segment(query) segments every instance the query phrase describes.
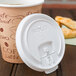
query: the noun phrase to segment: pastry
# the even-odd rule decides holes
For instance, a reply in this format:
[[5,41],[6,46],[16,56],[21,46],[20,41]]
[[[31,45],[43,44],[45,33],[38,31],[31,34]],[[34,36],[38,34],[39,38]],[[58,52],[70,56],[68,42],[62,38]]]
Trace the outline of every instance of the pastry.
[[76,30],[76,21],[75,21],[70,18],[58,16],[56,16],[55,20],[60,23],[69,28],[73,30]]
[[76,30],[72,30],[68,28],[61,28],[63,32],[65,39],[70,38],[75,38],[76,36]]
[[60,27],[62,27],[61,23],[59,22],[57,22]]

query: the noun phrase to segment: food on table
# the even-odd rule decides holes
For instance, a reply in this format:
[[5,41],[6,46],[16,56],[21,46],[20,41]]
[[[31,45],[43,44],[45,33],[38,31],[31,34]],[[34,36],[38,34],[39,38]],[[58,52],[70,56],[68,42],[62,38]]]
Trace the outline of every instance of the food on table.
[[76,30],[72,30],[68,28],[61,28],[63,32],[65,38],[67,39],[68,38],[72,38],[76,37]]
[[75,21],[70,18],[58,16],[57,17],[56,15],[55,20],[61,24],[62,24],[67,27],[73,30],[76,30],[76,21]]
[[57,21],[58,25],[61,27],[62,27],[61,23]]
[[[70,18],[60,16],[56,16],[55,19],[61,28],[64,35],[65,39],[74,38],[76,37],[76,21],[75,21]],[[62,25],[66,26],[64,29],[62,26]],[[66,28],[67,27],[69,28]]]

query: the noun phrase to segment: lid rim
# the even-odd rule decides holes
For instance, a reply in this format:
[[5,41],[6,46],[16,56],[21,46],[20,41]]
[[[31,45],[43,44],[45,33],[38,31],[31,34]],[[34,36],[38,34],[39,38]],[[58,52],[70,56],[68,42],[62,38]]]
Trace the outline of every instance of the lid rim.
[[20,7],[18,8],[23,7],[30,7],[40,5],[44,3],[44,0],[43,1],[33,4],[29,5],[21,4],[23,5],[19,5],[13,4],[15,5],[5,4],[0,4],[0,7],[15,7],[13,8],[18,7],[16,8]]

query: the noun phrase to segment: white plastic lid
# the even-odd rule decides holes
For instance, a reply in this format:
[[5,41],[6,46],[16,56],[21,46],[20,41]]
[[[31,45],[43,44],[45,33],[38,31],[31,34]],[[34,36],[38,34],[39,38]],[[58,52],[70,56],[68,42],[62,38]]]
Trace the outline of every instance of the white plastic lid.
[[33,14],[26,17],[22,20],[17,29],[16,36],[16,44],[18,52],[21,58],[26,65],[33,69],[37,71],[45,72],[46,73],[50,73],[54,71],[58,68],[57,65],[59,64],[63,57],[65,49],[65,43],[63,35],[61,30],[57,23],[50,17],[46,15],[42,14],[38,14],[40,13],[36,14]]

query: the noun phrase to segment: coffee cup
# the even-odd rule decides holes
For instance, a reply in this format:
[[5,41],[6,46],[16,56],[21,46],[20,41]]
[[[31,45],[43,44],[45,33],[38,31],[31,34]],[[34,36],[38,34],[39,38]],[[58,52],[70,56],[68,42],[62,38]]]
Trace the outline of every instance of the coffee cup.
[[45,1],[43,0],[1,0],[0,3],[0,38],[1,50],[3,59],[8,62],[13,63],[23,63],[23,62],[19,56],[18,52],[17,52],[15,40],[16,30],[18,26],[18,25],[22,19],[28,15],[32,14],[33,13],[41,13],[42,3]]

